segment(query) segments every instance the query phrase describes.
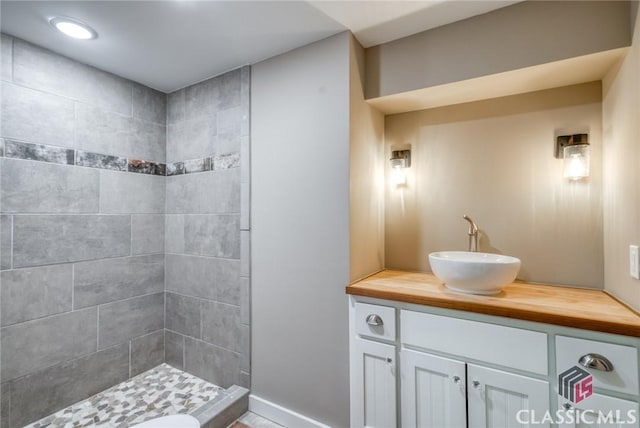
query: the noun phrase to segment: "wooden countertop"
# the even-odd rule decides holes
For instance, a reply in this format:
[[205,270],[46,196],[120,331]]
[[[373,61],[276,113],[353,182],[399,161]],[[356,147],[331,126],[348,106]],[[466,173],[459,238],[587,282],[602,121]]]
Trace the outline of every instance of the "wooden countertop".
[[463,294],[449,290],[432,274],[385,270],[346,287],[347,294],[376,298],[511,318],[629,336],[640,337],[640,314],[615,299],[603,291],[516,282],[509,285],[498,295],[486,296]]

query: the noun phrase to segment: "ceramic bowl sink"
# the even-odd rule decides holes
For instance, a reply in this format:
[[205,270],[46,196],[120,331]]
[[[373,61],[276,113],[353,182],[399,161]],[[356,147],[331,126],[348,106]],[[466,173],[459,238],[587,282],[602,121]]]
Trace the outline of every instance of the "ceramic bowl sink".
[[455,291],[472,294],[490,295],[499,293],[504,287],[515,279],[522,263],[518,258],[496,254],[458,251],[444,251],[429,254],[429,259],[433,273],[450,289]]

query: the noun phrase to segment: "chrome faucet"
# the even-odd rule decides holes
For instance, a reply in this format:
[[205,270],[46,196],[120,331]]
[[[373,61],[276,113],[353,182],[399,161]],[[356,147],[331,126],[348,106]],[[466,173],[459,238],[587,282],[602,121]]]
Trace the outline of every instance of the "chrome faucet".
[[468,231],[469,241],[469,252],[478,252],[478,227],[472,219],[464,214],[463,219],[469,222],[470,226]]

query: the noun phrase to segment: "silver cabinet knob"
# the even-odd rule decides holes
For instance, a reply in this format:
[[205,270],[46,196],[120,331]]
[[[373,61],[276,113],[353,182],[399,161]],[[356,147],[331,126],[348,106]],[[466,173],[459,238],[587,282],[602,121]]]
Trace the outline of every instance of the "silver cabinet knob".
[[383,321],[381,317],[379,315],[375,314],[371,314],[367,316],[366,320],[367,324],[374,326],[379,326],[383,325]]
[[472,384],[474,388],[478,389],[480,386],[480,382],[476,380],[472,381]]
[[461,378],[458,376],[454,376],[453,379],[454,383],[458,385],[461,383]]
[[613,364],[605,357],[599,354],[589,353],[579,358],[579,364],[586,368],[608,372],[615,370]]

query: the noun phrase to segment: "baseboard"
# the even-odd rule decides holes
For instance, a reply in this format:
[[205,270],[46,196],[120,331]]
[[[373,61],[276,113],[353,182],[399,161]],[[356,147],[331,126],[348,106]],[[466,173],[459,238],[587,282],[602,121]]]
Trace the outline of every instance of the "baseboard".
[[291,410],[252,394],[249,397],[249,411],[288,428],[330,428],[329,426]]

